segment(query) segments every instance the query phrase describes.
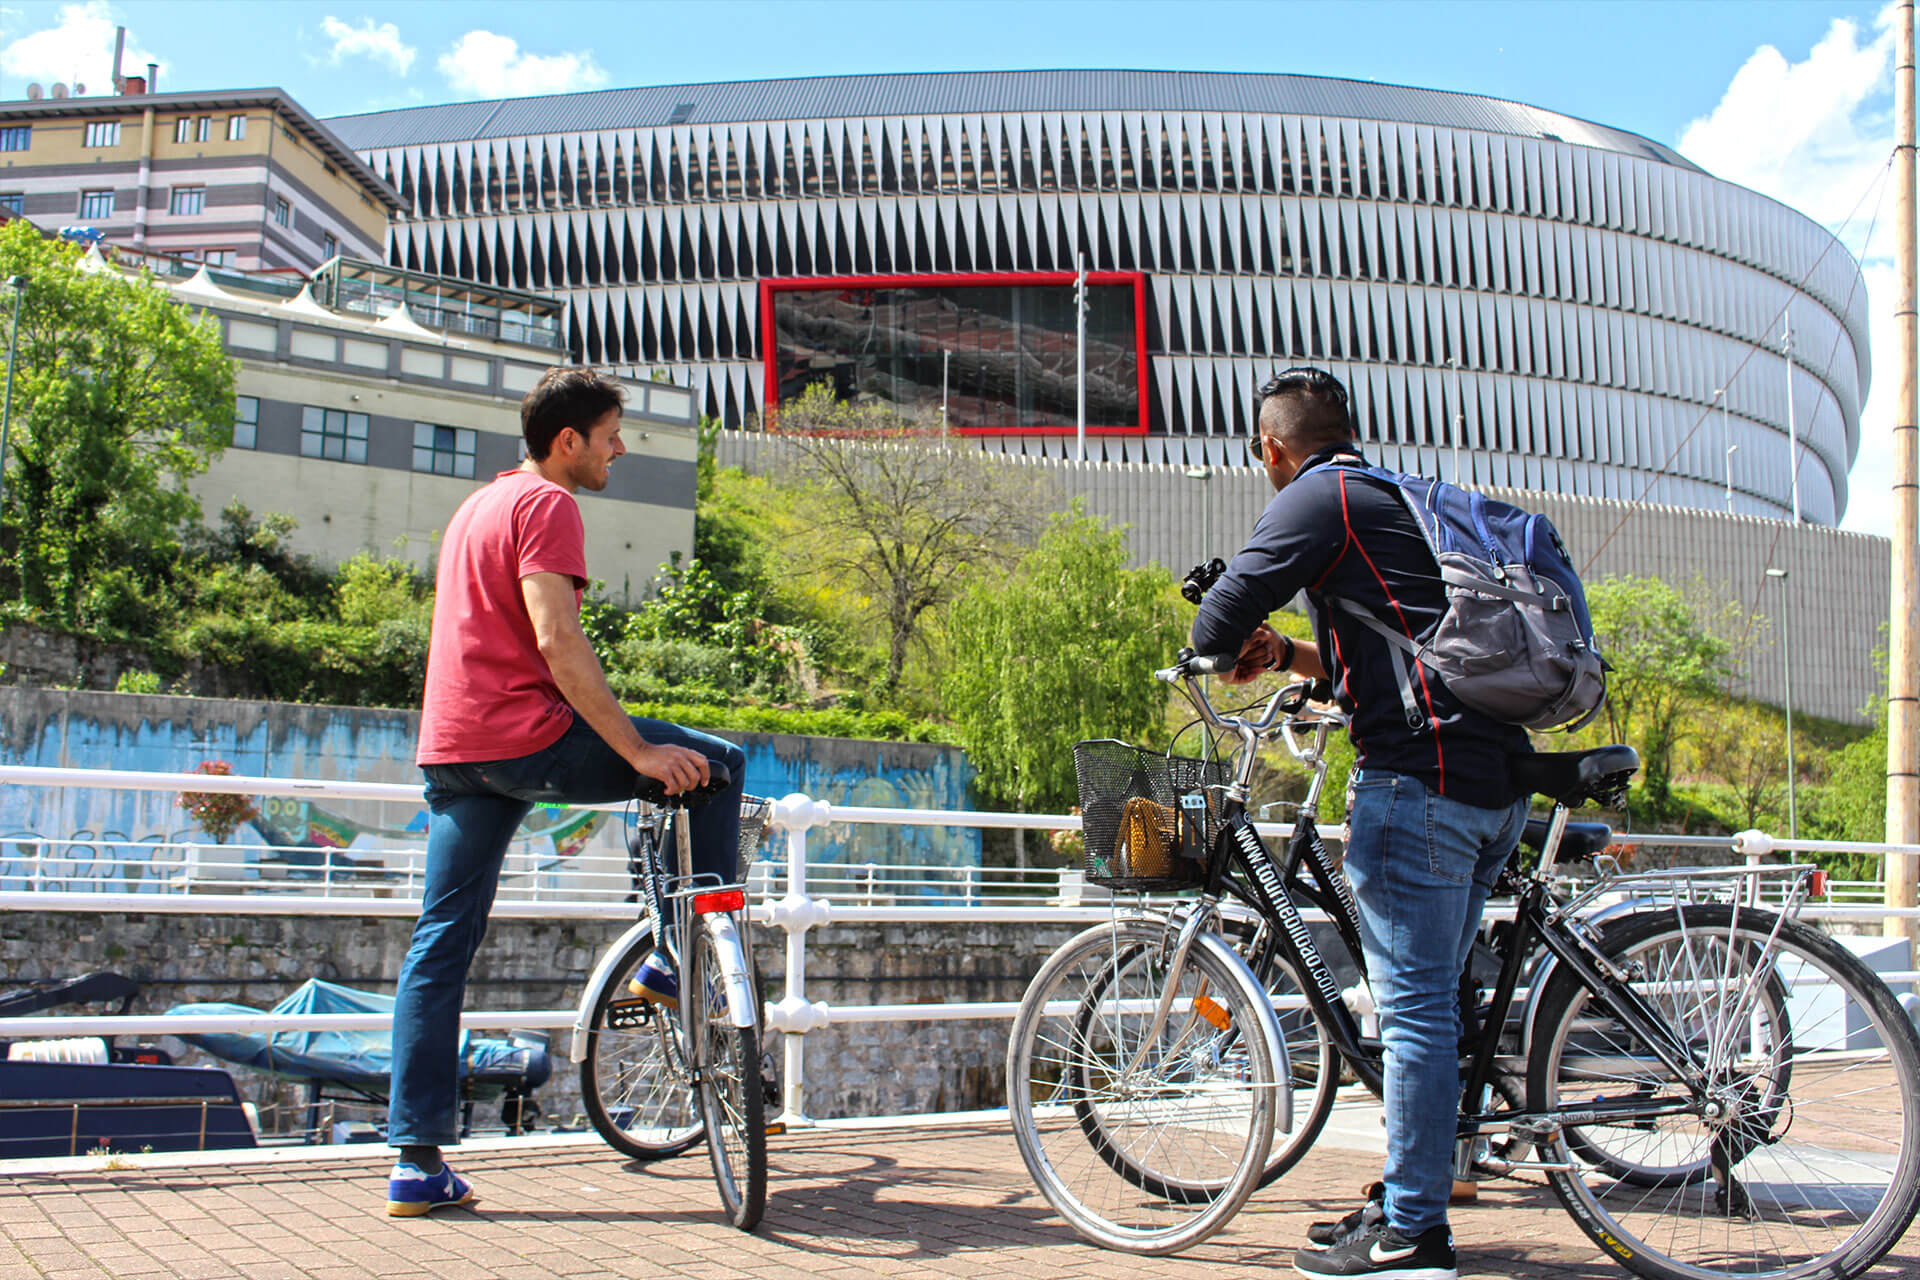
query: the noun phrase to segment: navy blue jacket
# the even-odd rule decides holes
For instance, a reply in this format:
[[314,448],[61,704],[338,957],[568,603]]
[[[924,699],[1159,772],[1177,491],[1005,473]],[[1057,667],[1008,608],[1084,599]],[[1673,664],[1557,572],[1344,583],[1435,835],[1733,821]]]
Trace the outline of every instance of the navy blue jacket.
[[1415,691],[1425,714],[1420,725],[1410,725],[1398,691],[1389,644],[1349,615],[1327,607],[1330,599],[1349,599],[1416,640],[1432,632],[1446,605],[1435,562],[1411,514],[1388,485],[1350,467],[1329,465],[1335,457],[1360,457],[1350,443],[1318,451],[1268,504],[1246,544],[1202,602],[1193,630],[1194,647],[1201,653],[1236,653],[1259,623],[1304,590],[1320,653],[1350,724],[1360,767],[1412,775],[1436,793],[1482,808],[1504,808],[1519,796],[1509,775],[1508,756],[1531,750],[1525,729],[1490,720],[1458,703],[1429,671],[1415,667]]

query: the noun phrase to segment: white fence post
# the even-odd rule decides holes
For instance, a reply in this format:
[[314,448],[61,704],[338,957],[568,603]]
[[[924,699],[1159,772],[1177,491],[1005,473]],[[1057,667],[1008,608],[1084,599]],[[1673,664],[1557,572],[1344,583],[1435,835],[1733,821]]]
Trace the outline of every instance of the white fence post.
[[807,1000],[805,988],[806,931],[831,920],[831,906],[806,894],[807,829],[830,821],[831,805],[795,792],[775,802],[769,824],[787,832],[787,895],[769,907],[769,919],[787,932],[785,997],[766,1008],[766,1026],[783,1033],[783,1110],[780,1120],[790,1127],[810,1124],[804,1109],[805,1066],[804,1035],[827,1024],[827,1006]]

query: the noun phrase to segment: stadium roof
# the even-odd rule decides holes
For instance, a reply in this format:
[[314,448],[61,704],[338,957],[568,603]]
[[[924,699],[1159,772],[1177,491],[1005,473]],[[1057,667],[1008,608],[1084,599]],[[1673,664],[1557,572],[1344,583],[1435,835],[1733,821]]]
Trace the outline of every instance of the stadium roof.
[[1036,70],[843,76],[623,88],[526,98],[444,104],[329,118],[326,124],[348,145],[360,151],[441,142],[689,124],[1055,111],[1204,111],[1353,118],[1448,127],[1555,140],[1625,153],[1691,169],[1697,168],[1672,149],[1638,135],[1512,101],[1459,93],[1363,81],[1285,74],[1120,70]]

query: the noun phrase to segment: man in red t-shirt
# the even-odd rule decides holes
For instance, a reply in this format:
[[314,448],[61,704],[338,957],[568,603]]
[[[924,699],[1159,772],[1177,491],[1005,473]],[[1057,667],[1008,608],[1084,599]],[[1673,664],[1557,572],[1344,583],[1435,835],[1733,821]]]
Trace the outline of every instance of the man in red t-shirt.
[[[458,1025],[468,970],[482,938],[508,844],[535,803],[602,803],[633,798],[638,774],[659,781],[670,795],[708,783],[710,761],[726,765],[731,787],[690,812],[694,871],[733,878],[745,755],[731,743],[668,723],[625,715],[578,621],[586,577],[583,524],[574,492],[606,488],[610,465],[626,451],[619,434],[624,391],[591,369],[554,368],[524,398],[520,409],[527,459],[466,499],[448,526],[439,559],[418,758],[427,780],[428,841],[422,905],[396,991],[388,1141],[401,1152],[389,1181],[389,1215],[409,1217],[476,1199],[470,1185],[444,1164],[439,1147],[456,1142]],[[656,951],[636,976],[646,995],[667,1002],[678,1000],[677,978],[664,951]]]

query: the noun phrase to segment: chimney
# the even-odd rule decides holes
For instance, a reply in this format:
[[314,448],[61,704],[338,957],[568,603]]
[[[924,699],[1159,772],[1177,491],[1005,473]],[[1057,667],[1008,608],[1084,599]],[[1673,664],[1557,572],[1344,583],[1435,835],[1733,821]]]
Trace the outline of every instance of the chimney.
[[147,64],[146,89],[147,93],[157,93],[158,64],[151,62]]
[[116,27],[116,32],[111,81],[113,93],[127,93],[126,84],[121,73],[126,31],[124,26]]
[[129,96],[144,95],[147,91],[147,84],[144,77],[136,76],[129,76],[122,79],[123,94]]

